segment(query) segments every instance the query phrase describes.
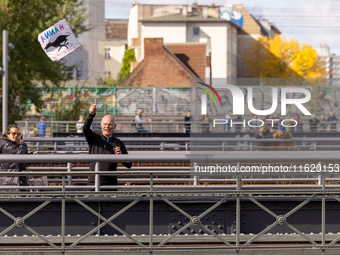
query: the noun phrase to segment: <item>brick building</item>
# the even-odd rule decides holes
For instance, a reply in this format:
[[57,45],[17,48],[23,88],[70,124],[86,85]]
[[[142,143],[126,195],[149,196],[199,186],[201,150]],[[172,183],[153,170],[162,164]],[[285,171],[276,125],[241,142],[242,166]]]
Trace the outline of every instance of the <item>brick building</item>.
[[211,67],[206,65],[205,76],[206,79],[215,78],[236,78],[237,72],[237,32],[239,27],[230,21],[219,18],[218,6],[208,6],[188,5],[181,6],[175,5],[171,6],[149,5],[141,5],[137,4],[131,8],[129,17],[128,44],[129,47],[135,48],[136,57],[137,61],[142,61],[144,57],[144,38],[163,38],[165,45],[177,43],[199,43],[206,44],[206,59],[211,59]]
[[173,44],[163,45],[163,38],[144,38],[144,58],[125,80],[122,86],[147,87],[145,86],[166,87],[189,87],[191,78],[198,81],[205,76],[206,59],[205,55],[206,51],[206,45],[201,43],[181,44]]
[[172,44],[165,44],[168,49],[185,65],[200,78],[203,79],[206,77],[206,66],[209,66],[209,60],[206,56],[206,44],[202,43],[174,43]]

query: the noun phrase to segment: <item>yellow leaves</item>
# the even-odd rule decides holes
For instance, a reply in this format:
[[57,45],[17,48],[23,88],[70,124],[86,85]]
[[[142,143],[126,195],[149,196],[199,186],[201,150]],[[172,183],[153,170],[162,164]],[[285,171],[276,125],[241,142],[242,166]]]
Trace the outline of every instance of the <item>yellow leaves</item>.
[[322,61],[318,60],[317,52],[312,47],[305,44],[301,46],[298,41],[292,38],[288,41],[276,34],[273,39],[263,37],[252,43],[252,44],[247,50],[247,54],[244,58],[245,63],[253,77],[260,78],[321,78],[326,76],[326,71]]

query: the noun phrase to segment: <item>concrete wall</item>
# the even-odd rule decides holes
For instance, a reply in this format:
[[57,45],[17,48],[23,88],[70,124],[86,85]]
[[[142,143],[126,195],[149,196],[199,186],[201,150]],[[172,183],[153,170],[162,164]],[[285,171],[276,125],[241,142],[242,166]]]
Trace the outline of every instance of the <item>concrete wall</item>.
[[[207,56],[211,50],[212,68],[212,78],[236,77],[237,73],[237,28],[227,23],[207,23],[199,22],[197,23],[169,23],[167,24],[163,23],[159,24],[153,23],[144,23],[142,26],[142,47],[141,45],[142,52],[141,59],[144,59],[144,51],[143,38],[151,38],[155,37],[164,39],[164,44],[169,43],[203,42],[207,43]],[[193,32],[194,27],[199,27],[200,31],[199,36],[194,35]]]
[[158,24],[156,23],[146,23],[142,24],[141,43],[141,61],[144,57],[144,38],[163,38],[163,42],[164,44],[169,43],[184,43],[186,42],[186,38],[187,28],[185,23],[184,23],[178,22],[180,23],[167,23],[169,24],[163,23]]
[[116,79],[119,72],[122,66],[122,61],[127,43],[127,41],[108,41],[110,42],[106,42],[105,48],[110,50],[109,51],[110,55],[110,59],[105,59],[105,70],[107,74],[106,76],[109,77],[108,72],[110,72],[111,78]]
[[[237,39],[236,35],[237,31],[235,27],[227,23],[188,23],[187,30],[187,42],[202,42],[204,38],[207,43],[207,56],[211,51],[211,59],[212,63],[211,65],[213,78],[219,78],[236,77],[237,73],[236,72],[237,64],[234,57],[237,53]],[[193,35],[193,31],[194,27],[200,27],[200,35],[198,36]]]
[[[85,0],[85,5],[87,9],[87,12],[91,14],[90,18],[85,23],[94,27],[93,29],[78,36],[77,38],[83,49],[93,69],[95,75],[99,75],[104,78],[105,68],[104,56],[105,34],[105,4],[104,0]],[[63,58],[67,65],[80,64],[80,71],[82,75],[77,79],[87,79],[92,78],[92,72],[83,53],[79,47],[75,52]]]

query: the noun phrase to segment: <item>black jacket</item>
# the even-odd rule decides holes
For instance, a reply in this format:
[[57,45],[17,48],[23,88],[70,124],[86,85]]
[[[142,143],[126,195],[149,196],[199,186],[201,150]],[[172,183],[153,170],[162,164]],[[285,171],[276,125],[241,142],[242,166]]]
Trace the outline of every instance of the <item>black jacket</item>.
[[[120,144],[121,154],[128,154],[125,146],[123,142],[117,138],[113,136],[111,140],[107,144],[105,138],[102,134],[98,134],[92,131],[90,128],[95,115],[89,114],[84,124],[83,128],[83,132],[88,143],[89,147],[89,154],[114,154],[113,148]],[[117,185],[117,176],[106,176],[100,175],[100,185]],[[104,163],[100,163],[100,171],[115,171],[117,168],[117,163],[106,162]],[[93,184],[95,181],[95,177],[95,175],[88,176],[88,183]],[[90,171],[95,171],[95,163],[90,163]],[[124,167],[131,168],[132,164],[130,163],[123,163]]]
[[[260,136],[259,130],[255,131],[255,138],[260,139],[273,138],[273,136],[270,131],[269,129],[265,129],[267,130],[263,133],[263,137]],[[271,143],[269,142],[259,142],[258,141],[257,146],[270,146]]]
[[[28,149],[26,143],[18,143],[11,140],[6,137],[0,137],[0,154],[26,154],[28,153]],[[14,171],[12,172],[22,171],[26,169],[24,163],[1,163],[0,165],[1,171]]]

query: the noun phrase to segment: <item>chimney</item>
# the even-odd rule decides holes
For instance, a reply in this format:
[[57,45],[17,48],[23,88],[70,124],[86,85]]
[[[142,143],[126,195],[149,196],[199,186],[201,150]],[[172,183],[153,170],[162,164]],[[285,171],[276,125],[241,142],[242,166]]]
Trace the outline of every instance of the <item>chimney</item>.
[[208,6],[204,6],[202,10],[202,12],[204,19],[207,19],[208,17]]
[[188,6],[184,5],[182,7],[182,14],[185,18],[187,16],[188,10],[187,12],[187,7]]
[[163,45],[163,38],[144,38],[144,53],[145,57],[149,57],[159,55],[159,54],[163,54],[164,50]]

